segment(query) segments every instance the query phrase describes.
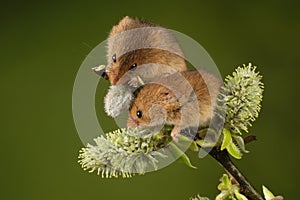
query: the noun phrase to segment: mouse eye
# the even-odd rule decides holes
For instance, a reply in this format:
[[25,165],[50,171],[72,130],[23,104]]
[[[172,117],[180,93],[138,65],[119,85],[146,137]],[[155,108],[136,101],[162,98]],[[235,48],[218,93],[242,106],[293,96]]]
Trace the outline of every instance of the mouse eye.
[[131,66],[130,66],[129,70],[134,70],[137,66],[137,64],[135,63]]
[[116,55],[115,53],[112,57],[113,62],[115,63],[116,61]]
[[136,113],[136,114],[138,118],[142,118],[142,111],[138,110]]

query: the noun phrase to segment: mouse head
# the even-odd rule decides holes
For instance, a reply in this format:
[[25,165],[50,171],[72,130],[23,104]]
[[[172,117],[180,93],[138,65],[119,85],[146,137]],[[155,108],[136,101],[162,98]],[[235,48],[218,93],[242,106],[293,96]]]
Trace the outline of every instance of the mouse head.
[[106,71],[103,76],[106,76],[114,86],[118,81],[126,72],[135,70],[140,62],[137,61],[138,56],[134,56],[134,52],[127,52],[120,50],[126,48],[126,40],[134,40],[133,35],[129,34],[120,34],[129,30],[138,28],[155,26],[145,21],[131,18],[126,16],[116,25],[112,29],[109,35],[108,44],[108,48],[107,63],[109,64]]
[[186,69],[186,66],[181,49],[172,33],[166,29],[157,25],[152,24],[143,20],[134,19],[126,16],[116,25],[112,29],[109,35],[107,46],[107,67],[103,77],[107,77],[112,85],[121,84],[129,80],[138,74],[142,67],[146,67],[150,63],[161,64],[170,66],[177,71],[182,71]]
[[169,123],[173,121],[173,118],[177,118],[181,116],[179,116],[180,105],[177,99],[170,89],[158,84],[150,83],[141,88],[136,91],[135,96],[136,96],[129,110],[129,114],[127,124],[127,126],[132,128],[139,127],[152,127],[164,125],[165,123]]

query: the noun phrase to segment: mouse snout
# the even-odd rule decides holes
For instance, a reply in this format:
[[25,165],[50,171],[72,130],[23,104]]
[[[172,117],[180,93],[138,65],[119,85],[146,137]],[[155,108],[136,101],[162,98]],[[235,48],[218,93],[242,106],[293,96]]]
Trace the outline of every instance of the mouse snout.
[[118,82],[120,78],[119,77],[118,71],[117,68],[116,70],[114,66],[110,65],[107,68],[107,69],[103,75],[107,77],[107,78],[110,82],[112,85],[116,85]]
[[119,80],[118,76],[113,73],[114,72],[109,72],[108,75],[109,81],[110,81],[112,85],[116,85]]
[[127,121],[127,127],[131,128],[135,128],[139,126],[139,123],[137,119],[130,116]]
[[110,79],[108,77],[108,75],[105,71],[100,75],[106,80]]

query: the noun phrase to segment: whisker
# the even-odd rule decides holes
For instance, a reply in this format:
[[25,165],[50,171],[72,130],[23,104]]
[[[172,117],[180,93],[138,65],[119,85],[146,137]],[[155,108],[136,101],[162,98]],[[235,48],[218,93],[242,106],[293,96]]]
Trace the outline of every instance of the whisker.
[[81,43],[91,49],[93,49],[90,45],[85,42],[83,42]]

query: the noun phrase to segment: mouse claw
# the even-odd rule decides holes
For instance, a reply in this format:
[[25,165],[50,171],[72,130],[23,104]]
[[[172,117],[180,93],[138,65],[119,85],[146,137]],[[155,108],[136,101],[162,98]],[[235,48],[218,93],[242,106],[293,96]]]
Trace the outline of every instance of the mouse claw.
[[171,134],[172,139],[176,142],[178,142],[178,140],[177,136],[180,132],[181,130],[179,126],[175,126],[172,131]]
[[137,76],[138,81],[141,86],[145,85],[145,83],[141,78],[140,76]]
[[128,81],[128,85],[135,88],[139,87],[139,81],[137,77],[133,77],[132,79]]
[[141,86],[145,85],[144,81],[142,80],[140,76],[136,76],[138,77],[134,77],[130,79],[132,80],[128,81],[129,86],[131,86],[135,88],[137,88]]

